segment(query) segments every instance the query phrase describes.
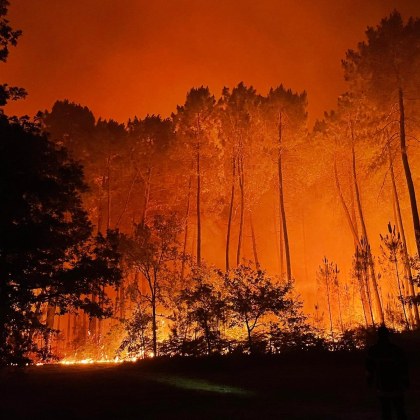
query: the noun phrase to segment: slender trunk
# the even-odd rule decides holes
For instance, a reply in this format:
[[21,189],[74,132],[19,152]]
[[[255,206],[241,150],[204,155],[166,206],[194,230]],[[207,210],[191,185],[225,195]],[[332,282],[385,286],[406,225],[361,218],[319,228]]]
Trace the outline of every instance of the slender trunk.
[[[351,215],[344,199],[339,180],[337,166],[335,158],[334,161],[334,169],[335,183],[340,201],[354,240],[355,248],[357,257],[360,248],[361,250],[361,244],[358,235],[356,224],[354,223],[355,219]],[[359,274],[356,277],[358,282],[361,301],[365,319],[367,324],[372,324],[374,319],[370,320],[367,319],[368,310],[368,304],[365,287],[363,284],[363,281]]]
[[197,265],[201,267],[201,180],[200,157],[200,120],[197,116],[197,142],[196,146],[197,150],[196,157],[196,165],[197,187],[196,204],[197,226]]
[[[56,344],[54,353],[57,354],[61,354],[62,347],[62,343],[61,340],[56,340]],[[57,319],[57,331],[58,331],[61,333],[60,327],[61,329],[61,314]]]
[[52,348],[52,330],[54,327],[55,312],[56,308],[54,305],[48,304],[47,309],[46,322],[45,327],[46,325],[47,329],[44,335],[44,346],[45,352],[44,357],[45,357],[47,361],[52,352],[51,350]]
[[357,275],[357,282],[359,287],[359,291],[361,299],[363,313],[365,321],[366,326],[367,328],[371,325],[373,324],[373,320],[368,320],[367,306],[365,290],[364,289],[363,281],[360,277],[360,275]]
[[377,311],[380,319],[380,324],[384,323],[384,316],[377,283],[374,263],[368,238],[367,233],[361,202],[360,194],[357,180],[355,151],[353,142],[352,147],[352,166],[355,195],[362,231],[363,236],[366,242],[366,247],[370,274],[375,302]]
[[[403,260],[404,273],[405,273],[402,283],[402,288],[403,294],[405,299],[409,297],[409,293],[408,278],[405,265]],[[394,219],[395,226],[396,232],[399,238],[401,238],[397,217],[397,213],[395,200],[395,196],[393,194],[392,199],[392,203]],[[408,309],[408,314],[410,322],[410,325],[415,325],[414,323],[414,319],[413,314],[410,307]],[[402,240],[401,242],[401,249],[402,247]],[[396,258],[397,256],[397,251],[396,253]],[[404,258],[403,256],[402,259]]]
[[374,313],[373,315],[372,301],[370,288],[369,279],[369,274],[367,269],[365,269],[362,274],[365,286],[367,296],[369,312],[371,320],[372,320],[372,324],[375,328]]
[[185,218],[185,227],[184,234],[183,249],[181,265],[181,282],[183,282],[184,278],[185,269],[186,257],[186,253],[188,237],[189,218],[190,210],[190,201],[191,191],[192,181],[192,177],[190,174],[188,186],[187,204]]
[[139,169],[137,169],[130,186],[123,208],[120,214],[116,223],[115,227],[118,228],[122,218],[125,213],[127,209],[135,183],[138,177],[139,171]]
[[407,186],[409,194],[412,214],[413,225],[418,255],[420,255],[420,223],[418,211],[415,191],[408,159],[406,143],[405,122],[405,112],[403,92],[402,88],[399,88],[399,102],[400,124],[400,144],[401,154],[404,170]]
[[283,226],[281,213],[280,209],[280,205],[279,208],[279,243],[279,248],[280,268],[280,273],[282,278],[284,274],[285,273],[284,248],[284,243]]
[[101,184],[98,188],[97,209],[98,213],[97,214],[97,234],[102,233],[103,215],[103,191],[105,187],[105,177],[103,176],[102,175]]
[[107,232],[110,228],[111,222],[111,192],[110,185],[111,181],[110,176],[110,167],[111,159],[112,158],[108,157],[107,162]]
[[232,158],[232,175],[231,196],[230,201],[228,221],[226,241],[225,258],[226,271],[229,271],[230,267],[229,261],[230,245],[231,228],[232,224],[233,209],[234,201],[235,188],[236,168],[236,160],[234,155]]
[[407,329],[408,330],[410,329],[410,325],[408,319],[405,306],[403,293],[402,291],[400,277],[399,278],[398,264],[396,260],[395,261],[395,268],[397,280],[398,289],[399,293],[400,302],[402,309],[403,314]]
[[[396,217],[396,221],[400,235],[401,235],[402,247],[403,260],[406,277],[408,284],[408,295],[413,299],[416,297],[411,269],[409,260],[409,256],[407,248],[404,225],[403,224],[401,210],[396,186],[394,170],[391,152],[389,148],[390,170],[394,202]],[[409,306],[414,310],[415,324],[418,328],[420,325],[420,320],[418,306],[415,304]]]
[[291,268],[291,262],[289,244],[284,201],[283,181],[282,164],[282,114],[280,111],[279,115],[278,128],[278,170],[279,192],[279,203],[280,207],[281,219],[283,234],[284,245],[286,264],[286,275],[288,280],[290,281],[292,277]]
[[338,303],[339,315],[340,325],[342,333],[344,332],[344,327],[342,315],[341,296],[340,289],[340,285],[337,278],[336,288],[337,286],[337,293]]
[[[98,321],[98,332],[97,341],[99,345],[102,341],[103,331],[103,322],[104,322],[102,318],[99,318]],[[105,290],[105,286],[102,286],[102,292],[99,296],[99,305],[101,309],[103,309],[104,303]]]
[[207,354],[210,355],[211,353],[211,348],[210,329],[206,321],[204,327],[205,332],[205,336],[207,347]]
[[250,223],[251,231],[252,243],[255,266],[258,271],[260,269],[260,265],[258,257],[257,248],[256,239],[253,221],[252,214],[252,212],[250,212]]
[[246,324],[247,332],[248,342],[251,355],[252,354],[254,353],[253,343],[252,338],[251,331],[248,320],[246,320]]
[[243,235],[244,213],[244,208],[245,204],[244,199],[245,199],[244,194],[244,174],[243,159],[242,150],[238,158],[238,174],[239,178],[240,196],[240,220],[239,229],[238,242],[236,260],[236,265],[239,266],[241,257],[242,239]]
[[331,306],[330,297],[330,278],[328,265],[329,264],[325,263],[325,280],[326,284],[327,300],[329,314],[330,326],[331,337],[333,337],[333,323]]
[[[90,336],[93,342],[96,342],[96,324],[97,320],[96,318],[92,316],[89,320],[89,328]],[[91,299],[93,303],[96,303],[97,301],[97,296],[96,294],[92,294]]]
[[121,320],[125,319],[125,293],[124,282],[121,282],[121,284],[119,288],[119,306],[120,304],[119,311],[120,318]]
[[144,193],[144,204],[141,219],[141,225],[143,225],[144,226],[146,222],[146,218],[148,209],[150,196],[151,184],[152,169],[150,166],[147,170],[147,174]]
[[156,297],[155,293],[153,293],[151,298],[152,314],[152,333],[153,347],[153,351],[155,358],[157,355],[157,331],[156,310]]
[[367,249],[369,245],[362,239],[361,249],[356,248],[356,261],[358,264],[358,274],[362,281],[363,289],[365,290],[367,301],[367,305],[369,312],[370,317],[371,325],[375,327],[375,322],[373,312],[371,292],[370,284],[369,279],[370,278],[369,273],[368,250]]
[[303,206],[302,210],[301,223],[302,232],[303,250],[303,261],[305,276],[305,280],[307,284],[309,279],[308,277],[308,273],[307,254],[306,231],[305,220],[305,209]]
[[[97,233],[98,235],[102,233],[103,214],[102,197],[102,192],[105,187],[105,178],[103,175],[101,187],[99,191],[98,206],[98,212]],[[94,316],[89,319],[89,327],[90,337],[93,342],[96,343],[97,337],[96,338],[97,332],[97,320]],[[73,331],[73,338],[77,338],[77,331],[75,331],[77,318],[74,318]],[[97,294],[92,292],[91,299],[93,303],[97,303]]]
[[[353,222],[356,235],[357,238],[359,238],[358,226],[356,212],[355,207],[355,200],[353,186],[351,181],[352,179],[351,171],[350,170],[349,175],[350,183],[349,181],[350,189],[350,205],[351,203],[350,210],[351,218]],[[356,247],[356,242],[355,245]]]
[[73,316],[73,332],[72,330],[74,340],[76,341],[78,338],[78,323],[79,325],[78,318],[78,313],[75,313]]
[[71,339],[71,314],[69,313],[67,313],[67,337],[66,343],[67,351],[69,350]]
[[336,160],[334,160],[334,168],[335,182],[340,201],[342,205],[345,215],[353,237],[353,239],[357,247],[361,247],[360,242],[356,228],[355,224],[354,224],[343,195],[340,184],[339,180],[338,175]]
[[83,314],[83,321],[82,325],[83,333],[83,344],[87,343],[86,342],[87,335],[88,329],[87,315],[84,311]]
[[[282,236],[280,230],[278,231],[277,223],[279,219],[279,216],[277,212],[277,208],[274,196],[273,199],[273,215],[274,233],[276,248],[276,254],[278,258],[280,277],[282,277],[283,271],[283,251],[282,246],[280,249],[280,244]],[[277,237],[278,232],[280,235],[280,241],[278,235]],[[281,228],[281,223],[280,226]]]
[[55,305],[48,304],[47,309],[46,323],[46,327],[53,330],[55,317],[55,312],[56,308]]

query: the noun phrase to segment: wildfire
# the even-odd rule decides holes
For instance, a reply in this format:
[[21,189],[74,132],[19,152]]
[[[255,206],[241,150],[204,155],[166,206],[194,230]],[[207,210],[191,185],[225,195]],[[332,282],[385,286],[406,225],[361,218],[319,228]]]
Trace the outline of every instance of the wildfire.
[[135,363],[138,359],[139,358],[135,357],[121,359],[117,357],[118,358],[110,359],[91,359],[91,358],[76,360],[78,359],[64,359],[59,362],[59,364],[64,365],[85,365],[106,364],[119,364],[127,362]]
[[[58,364],[67,366],[76,365],[98,365],[113,364],[115,365],[125,363],[135,363],[140,359],[137,357],[119,358],[117,357],[113,359],[104,359],[106,358],[97,359],[88,358],[82,359],[63,359],[56,363],[47,363],[39,362],[34,365],[37,366],[42,366],[50,364]],[[153,355],[148,355],[148,357],[153,357]]]

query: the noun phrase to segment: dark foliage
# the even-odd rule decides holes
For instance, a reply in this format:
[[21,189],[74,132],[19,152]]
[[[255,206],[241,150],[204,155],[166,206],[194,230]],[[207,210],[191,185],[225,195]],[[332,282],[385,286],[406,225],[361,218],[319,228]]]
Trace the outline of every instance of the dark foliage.
[[92,227],[82,206],[80,194],[86,190],[81,167],[69,158],[65,150],[56,148],[35,126],[12,121],[3,116],[0,119],[0,217],[0,321],[2,328],[0,338],[0,363],[24,361],[28,352],[38,350],[32,345],[35,334],[46,331],[42,318],[47,305],[62,313],[79,307],[92,316],[105,316],[110,314],[110,308],[104,295],[100,306],[88,297],[92,293],[102,296],[104,285],[118,285],[121,275],[118,265],[119,255],[116,249],[118,237],[115,232],[108,232],[107,237],[92,237]]
[[[9,54],[9,46],[17,46],[17,41],[22,32],[19,30],[14,30],[9,24],[9,22],[6,17],[8,12],[9,2],[8,0],[0,0],[0,62],[6,62]],[[22,98],[27,95],[24,89],[17,87],[10,87],[6,84],[0,84],[0,106],[4,106],[10,100],[14,100]],[[0,113],[2,113],[1,109]]]

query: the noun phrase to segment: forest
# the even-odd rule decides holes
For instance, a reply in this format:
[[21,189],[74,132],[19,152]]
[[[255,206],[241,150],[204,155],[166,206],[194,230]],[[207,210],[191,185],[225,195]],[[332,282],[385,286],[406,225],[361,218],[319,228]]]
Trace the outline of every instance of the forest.
[[[40,110],[34,118],[8,116],[0,110],[0,321],[3,326],[0,338],[0,364],[132,360],[162,356],[188,356],[238,354],[275,354],[314,350],[355,350],[364,346],[366,334],[383,323],[395,331],[412,331],[420,329],[420,226],[417,197],[420,173],[420,18],[404,20],[397,10],[364,33],[366,38],[343,54],[342,67],[347,89],[337,100],[336,107],[310,127],[307,110],[309,98],[305,91],[295,91],[282,80],[265,94],[242,82],[214,93],[205,85],[191,88],[169,118],[154,114],[121,122],[99,118],[87,106],[60,99],[50,109]],[[7,17],[8,1],[0,0],[0,61],[4,61],[22,33],[10,27]],[[0,105],[26,96],[23,88],[0,85]]]

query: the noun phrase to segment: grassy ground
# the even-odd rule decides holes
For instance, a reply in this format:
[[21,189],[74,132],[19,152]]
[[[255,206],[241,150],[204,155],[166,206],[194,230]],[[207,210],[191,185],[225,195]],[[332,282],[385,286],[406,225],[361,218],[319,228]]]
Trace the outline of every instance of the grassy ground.
[[[349,419],[362,420],[379,418],[375,392],[365,385],[364,354],[297,355],[288,357],[187,359],[154,360],[123,365],[55,366],[30,367],[23,370],[8,370],[0,372],[0,419],[7,419],[225,419],[323,419]],[[420,364],[417,360],[417,356],[414,352],[411,357],[411,386],[407,394],[407,409],[410,419],[420,419]]]

